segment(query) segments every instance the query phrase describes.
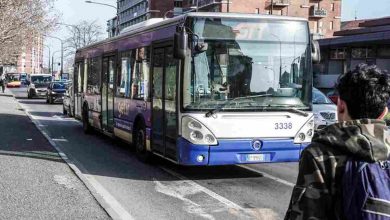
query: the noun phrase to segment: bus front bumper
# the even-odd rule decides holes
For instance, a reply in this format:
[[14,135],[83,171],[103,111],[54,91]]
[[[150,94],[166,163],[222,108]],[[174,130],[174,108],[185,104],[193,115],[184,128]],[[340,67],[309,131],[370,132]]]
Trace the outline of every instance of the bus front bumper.
[[178,154],[178,163],[184,165],[222,165],[245,164],[261,163],[284,162],[294,162],[299,161],[300,154],[302,151],[309,143],[301,144],[294,144],[293,139],[267,139],[261,140],[262,146],[260,150],[254,150],[252,146],[252,140],[246,139],[240,139],[230,140],[228,139],[218,140],[218,145],[213,146],[203,145],[195,145],[180,137],[178,140],[177,150]]

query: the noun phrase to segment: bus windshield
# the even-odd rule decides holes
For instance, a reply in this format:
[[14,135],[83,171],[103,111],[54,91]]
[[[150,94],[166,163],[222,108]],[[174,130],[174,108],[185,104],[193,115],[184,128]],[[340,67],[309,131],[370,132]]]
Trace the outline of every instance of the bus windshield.
[[218,108],[223,111],[246,110],[270,110],[288,108],[309,109],[311,101],[311,81],[310,64],[311,60],[307,22],[299,21],[261,20],[257,19],[193,18],[192,24],[193,32],[192,47],[196,48],[200,45],[206,46],[207,50],[195,51],[192,55],[191,69],[187,69],[190,74],[184,75],[183,88],[183,107],[187,110],[208,110]]

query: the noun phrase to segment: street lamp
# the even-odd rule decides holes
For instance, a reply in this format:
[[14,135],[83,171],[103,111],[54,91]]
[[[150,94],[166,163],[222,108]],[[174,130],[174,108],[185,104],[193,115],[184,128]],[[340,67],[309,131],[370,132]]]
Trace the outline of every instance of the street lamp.
[[120,30],[119,23],[120,25],[119,20],[118,8],[116,6],[104,3],[97,2],[88,0],[86,0],[85,3],[96,4],[105,6],[113,8],[116,10],[117,24],[117,33],[118,35]]
[[48,35],[45,35],[45,36],[53,38],[59,40],[61,43],[61,67],[60,76],[62,79],[63,69],[63,54],[64,50],[63,47],[64,41],[60,38]]
[[48,71],[50,74],[50,69],[51,67],[50,62],[51,54],[50,47],[47,45],[43,44],[43,46],[47,47],[49,51],[49,56],[47,57],[49,57],[48,61],[49,59],[48,66]]

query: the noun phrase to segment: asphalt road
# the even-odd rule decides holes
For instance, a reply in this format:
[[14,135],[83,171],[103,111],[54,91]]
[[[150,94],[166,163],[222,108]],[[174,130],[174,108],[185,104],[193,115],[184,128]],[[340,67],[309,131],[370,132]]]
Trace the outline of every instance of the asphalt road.
[[17,99],[55,144],[81,171],[85,181],[92,186],[92,192],[109,212],[118,213],[118,217],[138,219],[267,219],[283,219],[290,198],[293,185],[296,179],[298,163],[263,164],[240,166],[199,167],[180,167],[158,158],[154,164],[145,164],[137,160],[134,153],[128,145],[97,134],[87,135],[83,133],[81,123],[71,118],[62,116],[62,104],[47,105],[44,99],[27,99],[25,88],[11,89]]

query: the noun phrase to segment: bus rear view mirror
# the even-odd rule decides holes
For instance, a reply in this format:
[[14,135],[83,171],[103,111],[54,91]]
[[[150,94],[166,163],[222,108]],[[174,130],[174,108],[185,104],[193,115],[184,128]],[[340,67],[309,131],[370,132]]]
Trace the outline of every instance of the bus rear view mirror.
[[313,63],[317,64],[320,63],[321,60],[320,49],[318,41],[314,40],[312,42],[312,49],[311,54]]
[[175,33],[174,38],[174,57],[178,59],[184,59],[186,56],[188,44],[188,35],[185,30],[185,28],[184,28],[180,31]]

